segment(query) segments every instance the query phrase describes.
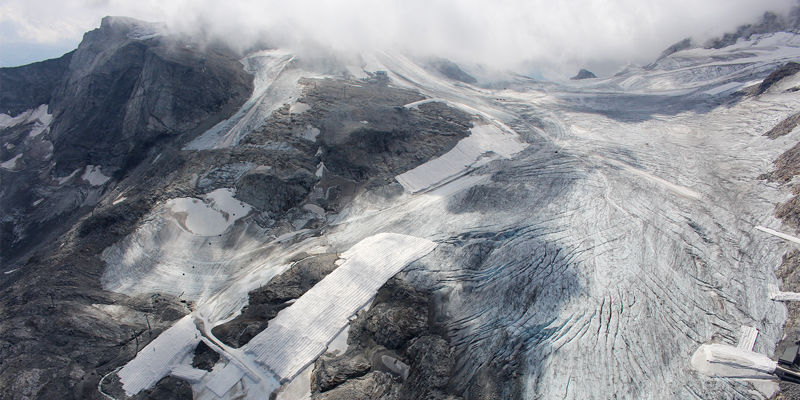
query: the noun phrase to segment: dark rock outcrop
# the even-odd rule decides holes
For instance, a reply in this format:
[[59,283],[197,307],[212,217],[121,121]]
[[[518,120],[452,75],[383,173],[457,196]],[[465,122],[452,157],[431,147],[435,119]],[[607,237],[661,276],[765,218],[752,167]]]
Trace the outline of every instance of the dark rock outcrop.
[[230,116],[252,93],[252,77],[243,70],[238,54],[220,42],[202,46],[182,37],[158,36],[144,40],[128,37],[134,28],[152,25],[128,18],[106,17],[99,28],[85,34],[84,39],[73,55],[63,83],[52,95],[51,111],[55,119],[52,130],[55,146],[54,158],[57,173],[66,174],[85,164],[100,165],[128,170],[142,160],[148,149],[167,138],[187,133],[211,119],[220,120]]
[[786,30],[790,30],[799,26],[800,22],[796,15],[800,7],[795,7],[793,11],[786,16],[776,14],[772,12],[765,12],[760,21],[754,24],[747,24],[738,27],[736,31],[726,33],[720,38],[713,39],[704,45],[707,48],[714,48],[719,49],[736,43],[740,38],[747,40],[753,35],[777,32]]
[[220,358],[220,355],[203,342],[201,341],[193,352],[192,367],[209,371],[211,371]]
[[656,60],[656,62],[673,54],[680,51],[689,49],[696,46],[693,41],[692,38],[686,38],[670,46],[662,52]]
[[267,173],[253,173],[244,175],[236,184],[236,197],[260,210],[279,213],[291,209],[304,199],[316,182],[317,178],[308,171],[299,170],[284,178]]
[[580,69],[579,73],[575,76],[569,79],[574,80],[580,80],[587,79],[596,78],[596,75],[589,71],[585,69]]
[[394,400],[400,398],[399,391],[401,386],[388,374],[377,370],[359,378],[349,380],[332,390],[313,396],[313,400]]
[[[792,76],[800,72],[800,63],[792,62],[788,62],[775,70],[763,80],[757,89],[755,95],[761,95],[774,85],[785,78]],[[772,136],[768,133],[769,138],[776,138]],[[771,133],[775,130],[774,130],[769,132]]]
[[452,349],[447,341],[438,335],[425,335],[413,340],[407,350],[408,357],[411,361],[409,379],[402,385],[409,390],[404,392],[404,397],[412,399],[423,399],[435,398],[440,399],[448,397],[447,389],[451,376],[452,371],[455,365]]
[[54,91],[61,83],[70,64],[74,51],[57,58],[17,67],[0,68],[0,112],[15,116],[27,110],[35,108],[43,104],[49,104]]
[[301,148],[307,140],[296,138],[299,134],[310,129],[318,129],[319,133],[313,147],[308,148],[314,155],[320,146],[319,158],[330,172],[345,179],[358,182],[378,177],[391,177],[406,171],[451,148],[459,140],[468,135],[472,124],[467,114],[441,103],[422,104],[418,109],[405,109],[404,105],[424,99],[420,93],[388,86],[376,80],[361,82],[356,86],[345,80],[327,79],[323,80],[300,80],[305,87],[299,102],[310,105],[310,109],[300,114],[291,114],[286,110],[280,110],[273,115],[262,128],[244,138],[243,142],[249,145],[262,146],[269,143],[290,143],[296,148]]
[[796,113],[791,115],[782,121],[764,135],[771,139],[775,139],[790,133],[793,130],[800,124],[800,113]]
[[477,79],[464,71],[455,63],[445,58],[435,58],[430,63],[433,68],[445,76],[451,79],[469,84],[473,84],[477,83]]
[[348,357],[339,357],[335,358],[321,357],[316,361],[314,369],[314,391],[319,392],[326,392],[340,385],[346,381],[351,379],[360,377],[370,372],[372,366],[365,356],[361,352]]
[[369,310],[359,312],[356,319],[351,322],[348,338],[348,348],[344,355],[325,354],[317,360],[313,374],[312,391],[314,399],[362,398],[364,393],[374,393],[375,397],[365,398],[398,399],[457,399],[451,388],[451,380],[455,364],[453,350],[447,340],[438,333],[429,317],[430,311],[431,293],[418,290],[402,279],[392,278],[379,291]]
[[364,342],[373,342],[377,345],[390,349],[397,349],[405,345],[408,340],[426,331],[428,322],[428,301],[427,294],[418,291],[398,279],[391,279],[379,291],[372,307],[351,324],[351,335]]

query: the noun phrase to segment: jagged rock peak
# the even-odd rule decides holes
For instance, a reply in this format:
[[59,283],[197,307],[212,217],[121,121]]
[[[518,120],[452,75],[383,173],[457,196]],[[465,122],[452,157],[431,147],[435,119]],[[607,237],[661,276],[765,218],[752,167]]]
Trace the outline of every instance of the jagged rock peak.
[[677,52],[689,49],[697,46],[691,38],[686,38],[670,46],[662,52],[656,61],[660,60],[669,56]]
[[477,79],[464,71],[455,63],[445,58],[433,58],[429,63],[431,67],[437,70],[448,78],[470,84],[477,83]]
[[758,22],[754,24],[748,24],[739,26],[735,32],[730,32],[726,33],[720,38],[713,39],[706,43],[703,47],[719,49],[734,44],[740,39],[748,39],[754,35],[796,30],[800,25],[800,3],[792,8],[787,15],[779,15],[772,12],[765,12]]
[[575,76],[569,79],[574,80],[578,80],[596,78],[598,77],[593,73],[585,69],[580,69],[579,73]]

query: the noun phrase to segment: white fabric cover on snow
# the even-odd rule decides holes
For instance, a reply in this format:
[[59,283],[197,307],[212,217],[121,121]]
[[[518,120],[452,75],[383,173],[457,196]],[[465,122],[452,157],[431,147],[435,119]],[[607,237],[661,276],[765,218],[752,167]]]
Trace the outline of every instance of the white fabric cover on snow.
[[123,388],[128,396],[134,395],[142,390],[148,389],[155,385],[160,379],[172,373],[174,369],[198,344],[201,336],[190,316],[185,316],[169,329],[165,331],[138,353],[136,357],[125,365],[118,373],[120,380],[123,384]]
[[372,299],[379,288],[390,278],[402,270],[406,265],[427,254],[436,247],[436,242],[400,234],[382,233],[363,240],[341,255],[345,262],[269,323],[269,327],[250,341],[243,349],[246,354],[253,357],[256,362],[267,367],[283,382],[291,380],[326,350],[327,346],[348,323],[348,318]]

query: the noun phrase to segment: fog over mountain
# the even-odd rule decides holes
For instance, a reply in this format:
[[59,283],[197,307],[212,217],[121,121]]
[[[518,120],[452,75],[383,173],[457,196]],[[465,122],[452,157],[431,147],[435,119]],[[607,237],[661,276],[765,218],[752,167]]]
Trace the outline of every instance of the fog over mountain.
[[567,79],[573,71],[584,66],[601,75],[611,75],[627,63],[647,64],[664,48],[686,37],[693,37],[701,43],[755,20],[767,11],[787,12],[795,0],[766,0],[652,1],[616,0],[555,2],[542,0],[528,1],[511,0],[494,2],[462,1],[388,1],[377,3],[364,0],[325,1],[273,1],[239,0],[226,2],[181,0],[168,2],[153,0],[132,2],[115,0],[64,2],[9,0],[0,5],[0,27],[3,49],[0,55],[0,65],[12,66],[59,56],[77,45],[83,33],[97,26],[97,20],[106,15],[123,15],[150,21],[164,21],[171,27],[197,36],[199,32],[225,37],[235,46],[243,48],[264,40],[276,46],[297,48],[316,46],[341,51],[380,49],[438,55],[460,63],[473,63],[495,68],[510,68],[520,73],[556,79]]

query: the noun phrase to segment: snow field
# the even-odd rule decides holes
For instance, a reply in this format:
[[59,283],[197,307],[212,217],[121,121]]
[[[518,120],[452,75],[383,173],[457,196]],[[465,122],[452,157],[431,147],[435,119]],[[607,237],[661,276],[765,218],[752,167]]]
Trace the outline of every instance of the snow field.
[[268,259],[263,259],[264,245],[268,238],[262,229],[250,224],[235,225],[219,236],[202,236],[191,234],[180,226],[163,210],[149,217],[137,230],[122,241],[107,248],[101,255],[108,265],[101,280],[106,290],[129,294],[150,293],[160,293],[169,294],[193,301],[218,294],[232,283],[234,278],[243,274],[258,274],[262,267],[268,264]]

